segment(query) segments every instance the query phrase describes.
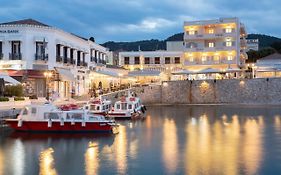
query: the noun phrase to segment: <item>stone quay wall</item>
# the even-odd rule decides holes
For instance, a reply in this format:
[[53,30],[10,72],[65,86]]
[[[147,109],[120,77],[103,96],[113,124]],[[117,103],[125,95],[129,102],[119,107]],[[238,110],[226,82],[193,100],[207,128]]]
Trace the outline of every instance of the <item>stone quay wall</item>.
[[[135,92],[137,96],[141,98],[142,102],[146,104],[281,104],[281,78],[260,78],[258,79],[236,79],[214,80],[207,80],[185,81],[168,81],[164,82],[160,85],[154,85],[134,88],[130,89],[131,92]],[[110,99],[114,102],[118,100],[121,95],[126,93],[126,91],[121,92],[117,92],[105,95],[102,97]]]
[[281,104],[281,78],[262,78],[258,79],[236,79],[214,80],[181,81],[171,81],[163,82],[162,85],[156,86],[151,88],[147,87],[144,89],[144,93],[141,93],[140,96],[143,102],[149,104],[153,103],[172,104]]

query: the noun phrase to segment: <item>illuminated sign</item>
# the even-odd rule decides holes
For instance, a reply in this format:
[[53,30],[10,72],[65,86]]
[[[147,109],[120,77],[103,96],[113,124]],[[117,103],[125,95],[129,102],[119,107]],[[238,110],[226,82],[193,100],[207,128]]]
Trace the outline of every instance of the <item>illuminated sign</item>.
[[19,30],[0,30],[0,34],[3,33],[19,33]]

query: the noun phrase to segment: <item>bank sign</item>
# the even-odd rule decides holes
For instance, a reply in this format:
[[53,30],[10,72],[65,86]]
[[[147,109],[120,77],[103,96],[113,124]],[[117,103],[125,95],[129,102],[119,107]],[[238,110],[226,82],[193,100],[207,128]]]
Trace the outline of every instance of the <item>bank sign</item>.
[[0,34],[7,33],[19,33],[19,30],[0,30]]

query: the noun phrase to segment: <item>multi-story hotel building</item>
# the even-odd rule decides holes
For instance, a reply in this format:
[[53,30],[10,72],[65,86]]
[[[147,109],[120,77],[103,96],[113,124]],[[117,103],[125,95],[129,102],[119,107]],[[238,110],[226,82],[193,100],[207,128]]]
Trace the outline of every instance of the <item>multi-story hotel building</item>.
[[240,22],[238,18],[219,18],[221,19],[214,20],[198,21],[184,22],[184,66],[188,69],[194,71],[198,71],[209,68],[221,70],[222,71],[230,68],[234,69],[243,68],[245,64],[245,60],[247,59],[246,48],[246,33],[245,26]]
[[136,51],[132,52],[120,52],[119,55],[119,65],[120,65],[127,69],[131,71],[142,70],[141,74],[143,74],[143,72],[147,71],[148,75],[153,71],[159,71],[160,73],[164,73],[169,76],[164,76],[160,78],[163,80],[170,79],[170,73],[176,70],[182,69],[183,65],[183,52],[181,51]]
[[[7,71],[11,76],[15,77],[22,82],[28,95],[46,96],[46,89],[52,89],[50,91],[58,92],[61,98],[67,98],[71,95],[82,95],[88,92],[90,86],[89,83],[90,81],[88,76],[90,70],[95,67],[98,63],[105,64],[107,58],[108,50],[95,42],[61,30],[31,19],[9,22],[0,24],[0,71]],[[52,72],[52,77],[48,77],[51,81],[47,82],[47,88],[46,87],[46,81],[47,77],[43,75],[47,71]]]

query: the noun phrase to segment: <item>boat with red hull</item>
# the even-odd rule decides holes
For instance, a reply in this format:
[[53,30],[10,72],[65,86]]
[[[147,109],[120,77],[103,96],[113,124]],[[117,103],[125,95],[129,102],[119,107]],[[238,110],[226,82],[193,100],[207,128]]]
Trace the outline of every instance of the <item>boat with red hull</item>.
[[27,106],[22,110],[17,119],[6,119],[5,121],[9,126],[17,131],[34,132],[109,132],[116,133],[118,125],[116,124],[114,120],[107,120],[104,116],[91,114],[86,110],[77,110],[63,111],[51,104],[47,104],[43,105],[31,105]]

